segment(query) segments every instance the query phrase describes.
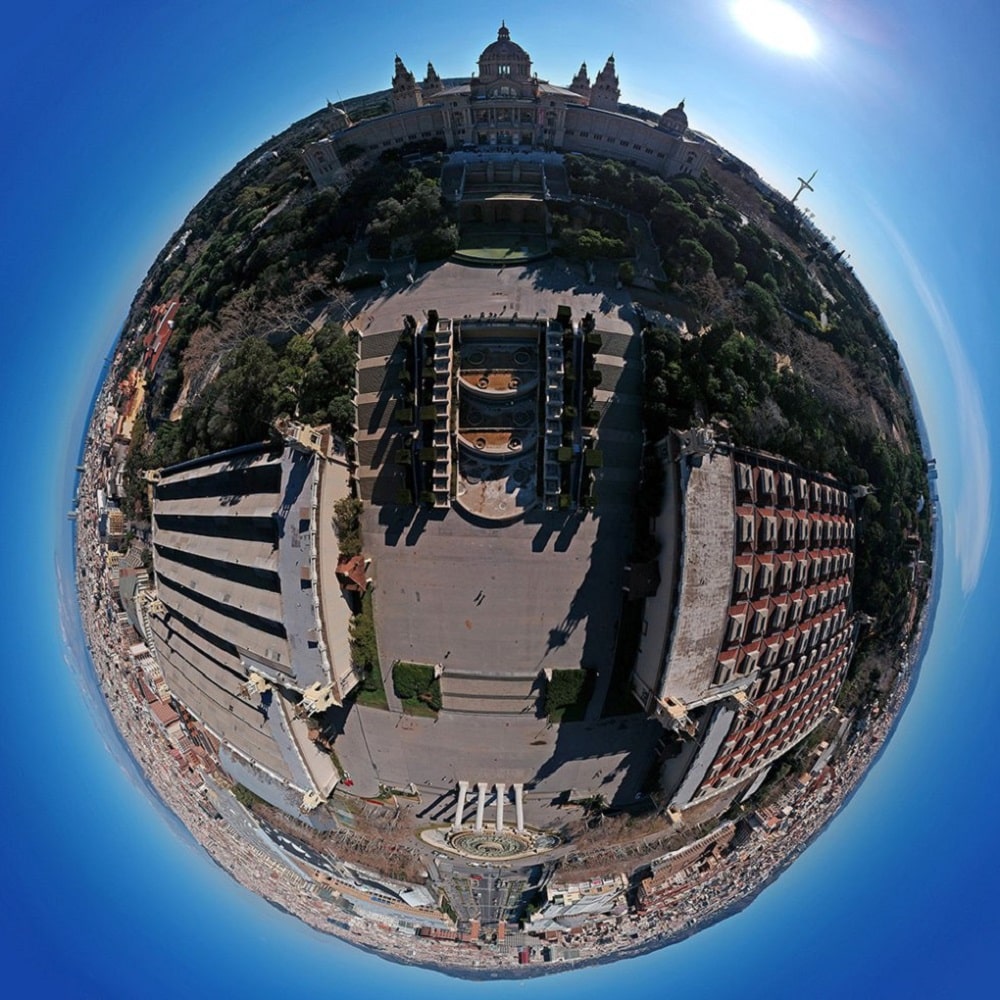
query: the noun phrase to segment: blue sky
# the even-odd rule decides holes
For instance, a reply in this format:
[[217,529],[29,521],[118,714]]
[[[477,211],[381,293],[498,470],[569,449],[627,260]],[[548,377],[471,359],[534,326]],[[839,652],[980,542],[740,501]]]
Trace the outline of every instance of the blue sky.
[[[2,840],[7,867],[0,918],[0,950],[6,982],[34,996],[160,996],[184,983],[190,996],[303,989],[316,982],[452,996],[560,993],[597,997],[625,978],[637,997],[679,988],[715,996],[956,996],[983,992],[1000,931],[994,846],[1000,799],[991,775],[998,686],[990,629],[998,579],[991,525],[996,508],[997,349],[993,343],[998,207],[992,184],[1000,77],[994,53],[1000,18],[991,4],[817,0],[796,4],[819,40],[811,57],[784,55],[747,35],[723,0],[474,5],[372,3],[350,7],[307,0],[89,4],[60,1],[9,10],[0,49],[1,221],[2,410],[8,433],[3,586],[8,625]],[[468,74],[503,17],[543,78],[566,84],[584,59],[593,75],[613,50],[625,100],[662,111],[684,97],[692,126],[715,136],[786,193],[816,168],[815,192],[802,200],[847,253],[896,335],[915,383],[939,464],[945,533],[944,594],[919,688],[891,746],[851,804],[807,855],[744,914],[656,957],[517,987],[475,988],[386,964],[304,930],[232,884],[164,816],[126,765],[64,652],[54,566],[69,497],[66,475],[79,438],[78,416],[140,279],[191,206],[233,162],[288,124],[332,100],[388,86],[396,51],[419,76],[429,58],[443,76]]]

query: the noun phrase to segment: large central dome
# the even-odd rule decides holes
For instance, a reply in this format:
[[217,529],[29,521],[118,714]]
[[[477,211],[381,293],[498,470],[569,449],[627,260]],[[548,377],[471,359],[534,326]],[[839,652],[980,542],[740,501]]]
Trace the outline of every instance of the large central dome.
[[480,79],[487,80],[502,76],[521,78],[529,77],[531,73],[531,60],[529,54],[519,45],[511,40],[509,30],[503,22],[498,32],[497,40],[486,47],[481,54],[478,62]]

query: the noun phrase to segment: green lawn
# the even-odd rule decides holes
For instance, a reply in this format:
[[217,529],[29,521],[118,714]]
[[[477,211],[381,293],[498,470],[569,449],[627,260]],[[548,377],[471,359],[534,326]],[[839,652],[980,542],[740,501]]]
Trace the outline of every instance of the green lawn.
[[375,630],[372,594],[370,590],[363,595],[361,609],[352,619],[350,630],[351,653],[354,665],[364,676],[364,680],[356,690],[356,700],[358,704],[368,707],[388,709],[378,658]]
[[404,714],[415,716],[431,718],[436,718],[438,713],[429,705],[424,702],[414,698],[415,699],[403,699],[401,702]]
[[548,241],[543,233],[528,233],[514,229],[488,229],[473,225],[463,226],[458,252],[454,255],[459,258],[486,263],[515,263],[537,258],[548,254]]
[[[381,677],[380,668],[374,667],[369,676],[370,680],[356,688],[356,703],[362,706],[388,710],[388,704]],[[370,687],[365,685],[370,683]]]

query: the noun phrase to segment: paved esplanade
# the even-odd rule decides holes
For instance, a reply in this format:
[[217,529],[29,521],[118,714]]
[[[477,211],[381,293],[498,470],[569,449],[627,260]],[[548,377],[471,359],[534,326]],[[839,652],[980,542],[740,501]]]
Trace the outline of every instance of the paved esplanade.
[[366,534],[366,549],[373,554],[376,584],[375,601],[380,651],[386,664],[398,659],[443,664],[445,677],[474,674],[496,678],[536,678],[547,668],[599,667],[611,661],[621,587],[621,567],[629,537],[600,538],[600,549],[608,557],[601,567],[590,562],[598,543],[599,520],[549,514],[493,529],[471,524],[453,510],[440,521],[427,519],[413,545],[404,539],[390,547]]
[[420,790],[423,805],[437,804],[427,812],[425,820],[452,825],[459,815],[460,781],[466,781],[466,793],[461,805],[466,828],[489,826],[487,814],[477,817],[479,801],[485,808],[493,799],[497,784],[522,785],[523,815],[514,815],[514,823],[544,830],[565,820],[552,800],[570,789],[581,799],[597,793],[620,805],[631,803],[642,790],[646,767],[663,732],[660,724],[640,714],[553,726],[534,716],[494,716],[441,711],[437,720],[354,706],[346,718],[344,731],[337,739],[338,758],[356,782],[350,791],[363,796],[377,794],[379,783],[398,789],[413,785]]
[[[534,678],[549,668],[601,667],[611,662],[624,564],[629,546],[628,505],[617,501],[601,508],[597,517],[534,509],[525,519],[499,527],[483,527],[452,510],[441,518],[408,508],[367,506],[364,523],[366,552],[372,556],[380,653],[384,664],[400,659],[443,664],[446,678],[477,674],[503,678]],[[634,334],[630,323],[631,307],[626,293],[595,291],[580,285],[584,272],[557,261],[510,268],[476,268],[447,263],[418,276],[413,285],[384,295],[363,307],[355,322],[381,345],[384,331],[400,329],[404,313],[418,317],[431,308],[453,318],[485,312],[525,318],[554,316],[560,304],[571,306],[575,320],[592,311],[600,328],[630,339]]]
[[[543,827],[558,820],[550,800],[565,790],[604,795],[608,801],[629,802],[641,789],[645,765],[662,730],[641,715],[598,721],[612,666],[625,563],[631,536],[632,496],[639,465],[638,344],[628,292],[586,285],[585,269],[554,260],[514,267],[469,267],[449,262],[416,273],[414,283],[356,300],[354,324],[363,332],[359,404],[371,410],[359,431],[360,450],[372,460],[358,470],[365,496],[364,477],[384,476],[394,451],[386,439],[396,432],[390,421],[395,339],[408,313],[420,323],[431,308],[452,319],[490,317],[521,320],[554,318],[560,305],[569,305],[576,323],[591,311],[606,343],[598,357],[608,385],[596,401],[603,413],[597,445],[605,450],[605,465],[598,479],[598,516],[536,509],[511,524],[484,526],[454,509],[444,512],[368,503],[364,515],[365,550],[371,556],[379,650],[386,687],[391,692],[391,665],[396,659],[441,664],[444,707],[435,721],[364,708],[350,712],[336,747],[360,794],[372,794],[379,784],[402,788],[412,784],[443,804],[437,819],[457,824],[469,804],[478,814],[468,824],[483,829],[487,788],[494,810],[493,825],[504,825],[503,793],[517,785],[514,825]],[[597,671],[598,682],[585,722],[551,725],[537,715],[544,670],[582,667]]]
[[616,290],[609,285],[587,286],[585,268],[556,259],[547,259],[526,265],[474,267],[452,262],[417,268],[413,284],[403,283],[375,296],[358,298],[359,311],[353,322],[366,336],[377,332],[401,329],[401,317],[409,312],[420,321],[425,310],[437,309],[441,316],[460,319],[465,316],[495,313],[504,318],[516,313],[521,319],[555,317],[559,304],[570,305],[577,321],[588,311],[595,313],[598,329],[631,333],[632,306],[628,290]]

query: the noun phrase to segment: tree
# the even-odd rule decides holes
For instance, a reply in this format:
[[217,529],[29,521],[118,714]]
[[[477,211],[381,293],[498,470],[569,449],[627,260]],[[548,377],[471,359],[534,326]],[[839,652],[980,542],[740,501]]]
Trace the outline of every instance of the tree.
[[429,665],[400,661],[393,666],[393,685],[395,693],[403,700],[416,698],[429,691],[434,680],[434,668]]
[[349,337],[343,334],[321,353],[320,359],[332,383],[338,388],[344,389],[353,386],[355,369],[357,361],[356,351]]
[[734,275],[734,269],[739,253],[739,244],[733,235],[714,219],[710,219],[705,222],[700,237],[700,242],[711,255],[715,272],[721,277],[728,277]]
[[747,281],[744,287],[744,301],[754,320],[755,328],[759,333],[766,333],[777,324],[779,313],[779,306],[772,293],[762,286],[754,281]]
[[654,210],[650,219],[651,228],[655,239],[664,254],[681,239],[697,237],[702,227],[702,223],[698,216],[675,194],[672,198],[664,198]]
[[344,336],[344,328],[340,323],[327,322],[315,334],[313,338],[313,347],[316,352],[321,354]]
[[363,505],[361,501],[347,496],[335,502],[333,519],[334,527],[338,540],[340,554],[349,558],[358,555],[362,552],[362,542],[360,518]]
[[330,403],[328,410],[328,420],[334,432],[342,437],[347,438],[353,436],[355,417],[355,407],[352,397],[345,395],[335,397]]
[[264,801],[252,791],[240,783],[235,783],[232,788],[232,792],[237,801],[247,809],[251,809],[255,805]]
[[277,367],[275,353],[264,340],[253,338],[243,342],[225,361],[222,373],[212,387],[213,391],[207,404],[207,445],[209,450],[218,450],[268,439],[272,420],[277,412],[276,403],[280,402],[282,393],[276,382]]
[[439,259],[448,257],[459,248],[459,231],[457,226],[451,223],[446,223],[438,226],[416,239],[414,243],[414,252],[418,261],[425,261]]
[[560,242],[562,253],[572,259],[619,258],[625,255],[627,251],[624,241],[612,236],[607,236],[595,229],[587,228],[579,230],[566,228],[560,232]]
[[699,279],[708,273],[712,268],[713,263],[712,256],[698,240],[689,238],[683,238],[677,243],[676,250],[671,256],[675,271],[683,281],[690,282]]

